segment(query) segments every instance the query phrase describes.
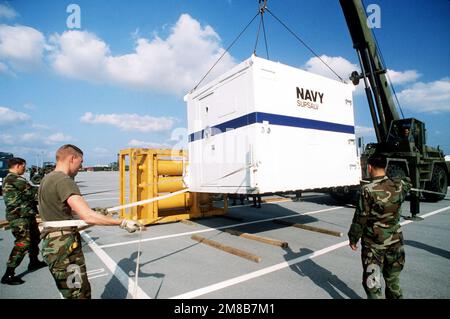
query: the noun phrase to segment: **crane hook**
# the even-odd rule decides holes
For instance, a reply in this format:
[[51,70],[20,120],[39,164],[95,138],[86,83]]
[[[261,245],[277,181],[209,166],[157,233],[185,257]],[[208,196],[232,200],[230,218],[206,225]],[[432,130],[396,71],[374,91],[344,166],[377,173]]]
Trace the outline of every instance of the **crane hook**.
[[264,14],[264,12],[267,6],[267,0],[259,0],[259,10],[260,14]]

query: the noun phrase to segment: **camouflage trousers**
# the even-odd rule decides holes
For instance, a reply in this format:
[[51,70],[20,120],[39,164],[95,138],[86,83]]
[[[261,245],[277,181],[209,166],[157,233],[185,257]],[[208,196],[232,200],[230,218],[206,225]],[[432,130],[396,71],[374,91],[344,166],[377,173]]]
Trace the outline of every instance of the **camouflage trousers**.
[[405,255],[403,243],[403,237],[401,241],[394,244],[385,249],[378,249],[367,246],[362,247],[363,280],[362,284],[367,294],[368,299],[377,299],[382,298],[381,277],[383,277],[385,282],[385,293],[386,299],[399,299],[403,297],[400,285],[399,277],[405,263]]
[[48,236],[43,240],[42,251],[42,255],[44,260],[48,265],[51,273],[59,290],[65,299],[91,299],[91,288],[87,276],[84,256],[82,251],[81,238],[79,232],[74,232],[69,234],[65,234],[60,236],[51,238]]
[[10,226],[12,233],[15,238],[14,246],[10,254],[9,258],[7,262],[7,267],[15,268],[20,265],[28,251],[30,259],[37,258],[39,251],[40,234],[37,223],[35,217],[30,217],[28,218],[18,218],[10,221]]

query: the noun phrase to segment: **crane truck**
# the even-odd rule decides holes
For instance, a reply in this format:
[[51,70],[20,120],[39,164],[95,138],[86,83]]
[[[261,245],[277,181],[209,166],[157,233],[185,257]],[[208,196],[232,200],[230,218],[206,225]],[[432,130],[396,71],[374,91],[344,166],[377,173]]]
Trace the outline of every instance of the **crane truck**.
[[364,80],[364,85],[377,142],[368,144],[362,154],[361,159],[362,174],[363,178],[369,178],[366,168],[367,158],[375,152],[380,152],[388,158],[387,174],[392,177],[398,177],[409,176],[416,191],[411,191],[410,210],[414,219],[419,212],[419,200],[422,194],[425,200],[438,201],[445,198],[448,185],[448,170],[443,152],[439,147],[435,148],[427,145],[425,123],[415,118],[400,118],[393,97],[394,92],[389,83],[386,69],[378,46],[372,31],[368,26],[366,12],[361,0],[339,0],[359,61],[361,72],[355,71],[351,74],[350,79],[354,85],[358,85],[360,80]]
[[3,180],[7,175],[9,171],[8,166],[8,160],[13,157],[13,154],[12,153],[0,152],[0,195],[2,195],[2,192]]

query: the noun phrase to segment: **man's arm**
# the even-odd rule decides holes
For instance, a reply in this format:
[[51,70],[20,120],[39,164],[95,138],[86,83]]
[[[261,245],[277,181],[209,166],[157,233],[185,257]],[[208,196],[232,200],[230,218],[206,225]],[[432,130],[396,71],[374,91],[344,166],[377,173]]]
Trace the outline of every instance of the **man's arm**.
[[356,250],[356,245],[359,240],[362,236],[364,228],[367,222],[368,217],[366,211],[369,207],[368,198],[369,194],[365,188],[363,188],[359,197],[350,229],[348,233],[350,247],[354,250]]
[[407,197],[406,196],[411,189],[412,187],[411,179],[408,177],[406,177],[401,180],[402,188],[402,199],[400,200],[405,201],[403,200]]
[[123,220],[120,219],[115,219],[111,217],[100,214],[92,210],[83,198],[82,196],[78,195],[71,195],[67,200],[67,202],[71,208],[78,216],[88,224],[97,225],[115,225],[119,226]]
[[10,190],[16,194],[14,200],[15,204],[20,206],[20,217],[34,217],[37,213],[37,209],[36,205],[37,199],[37,188],[28,183],[23,177],[17,177],[13,176],[8,182]]

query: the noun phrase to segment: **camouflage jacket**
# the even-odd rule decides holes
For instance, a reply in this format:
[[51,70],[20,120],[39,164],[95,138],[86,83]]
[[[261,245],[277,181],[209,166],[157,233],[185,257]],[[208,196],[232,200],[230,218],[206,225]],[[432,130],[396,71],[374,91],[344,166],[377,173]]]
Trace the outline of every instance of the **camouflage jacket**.
[[399,241],[401,237],[401,228],[399,223],[401,212],[401,205],[412,186],[410,182],[409,178],[392,180],[385,176],[374,179],[368,184],[362,186],[361,192],[351,226],[348,235],[351,244],[356,244],[361,237],[363,245],[381,249],[385,248]]
[[37,213],[37,188],[28,183],[26,179],[14,173],[9,173],[5,178],[3,182],[3,196],[6,207],[6,220],[11,221],[19,218],[34,217]]

